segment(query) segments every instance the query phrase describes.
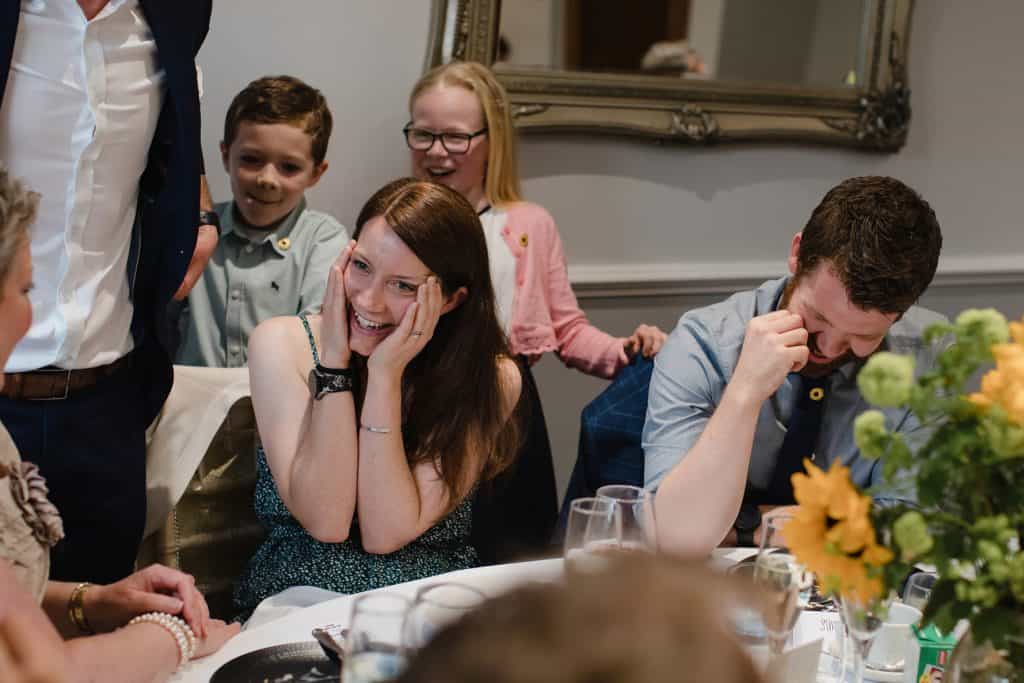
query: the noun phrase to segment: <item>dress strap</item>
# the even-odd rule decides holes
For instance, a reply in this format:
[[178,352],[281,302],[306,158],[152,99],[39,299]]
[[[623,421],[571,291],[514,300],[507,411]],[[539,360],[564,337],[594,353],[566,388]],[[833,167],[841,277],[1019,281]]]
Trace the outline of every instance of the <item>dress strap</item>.
[[313,359],[315,364],[319,366],[320,362],[313,333],[306,317],[305,312],[297,314],[305,329],[311,349]]

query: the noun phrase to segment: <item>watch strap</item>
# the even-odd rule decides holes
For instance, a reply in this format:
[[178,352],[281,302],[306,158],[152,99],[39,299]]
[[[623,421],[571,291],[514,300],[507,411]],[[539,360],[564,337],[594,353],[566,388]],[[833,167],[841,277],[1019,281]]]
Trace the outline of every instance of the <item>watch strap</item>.
[[353,389],[353,380],[354,374],[350,368],[328,368],[317,363],[312,370],[314,389],[314,399],[319,400],[328,394],[349,391]]
[[214,211],[200,210],[198,217],[198,225],[209,225],[220,228],[220,222],[219,215]]

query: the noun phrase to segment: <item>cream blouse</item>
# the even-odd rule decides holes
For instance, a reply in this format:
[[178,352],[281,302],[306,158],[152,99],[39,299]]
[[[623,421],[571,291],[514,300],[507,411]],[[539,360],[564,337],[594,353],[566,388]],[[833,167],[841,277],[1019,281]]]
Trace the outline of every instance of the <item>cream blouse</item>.
[[11,564],[22,583],[41,601],[49,575],[49,549],[64,536],[63,527],[59,514],[47,497],[48,491],[45,481],[34,464],[21,461],[17,448],[6,429],[0,424],[0,557]]

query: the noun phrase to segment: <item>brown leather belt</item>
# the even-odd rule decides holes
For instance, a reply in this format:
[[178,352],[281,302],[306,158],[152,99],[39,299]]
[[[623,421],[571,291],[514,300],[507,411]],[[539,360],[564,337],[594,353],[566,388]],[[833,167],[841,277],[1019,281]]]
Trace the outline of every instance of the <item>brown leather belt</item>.
[[4,384],[0,391],[0,395],[17,400],[62,400],[78,392],[91,388],[102,380],[131,365],[133,354],[129,354],[114,362],[106,365],[91,368],[70,370],[50,367],[32,371],[4,374]]

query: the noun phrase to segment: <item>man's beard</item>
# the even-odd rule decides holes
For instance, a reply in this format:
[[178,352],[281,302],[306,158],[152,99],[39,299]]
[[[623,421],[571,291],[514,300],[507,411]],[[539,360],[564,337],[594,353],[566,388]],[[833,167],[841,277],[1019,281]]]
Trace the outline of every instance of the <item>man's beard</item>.
[[[861,362],[867,359],[856,355],[848,348],[842,355],[823,364],[813,362],[809,360],[799,374],[816,379],[827,376],[843,365],[853,360]],[[778,306],[779,310],[787,309],[799,278],[793,277],[786,286],[780,299]],[[809,352],[820,355],[816,340],[820,333],[809,333],[807,344]]]
[[[848,349],[843,354],[823,364],[813,362],[809,360],[808,362],[800,372],[800,374],[811,378],[819,378],[827,376],[843,365],[853,360],[863,362],[865,359],[858,356]],[[810,353],[818,353],[818,348],[816,343],[817,333],[809,334],[807,345]]]

